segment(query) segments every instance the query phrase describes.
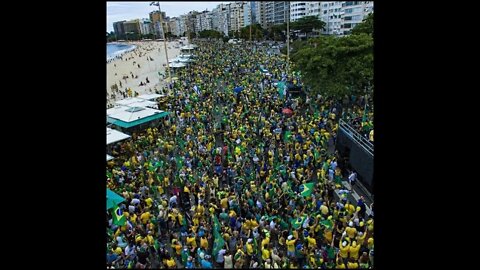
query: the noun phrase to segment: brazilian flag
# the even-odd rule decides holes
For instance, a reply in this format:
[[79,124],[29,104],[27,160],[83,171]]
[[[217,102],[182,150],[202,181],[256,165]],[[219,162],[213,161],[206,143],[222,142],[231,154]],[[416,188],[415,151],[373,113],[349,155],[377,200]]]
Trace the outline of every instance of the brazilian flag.
[[284,135],[284,140],[285,142],[289,142],[291,137],[292,137],[291,132],[292,131],[286,131]]
[[292,219],[291,224],[293,228],[294,229],[296,230],[302,226],[307,216],[302,216],[304,217],[299,217],[295,219]]
[[329,229],[333,228],[333,222],[330,220],[327,219],[319,222],[319,223],[323,225]]
[[221,236],[218,232],[214,238],[214,240],[212,254],[215,258],[218,254],[218,253],[222,248],[225,244],[225,242],[222,236]]
[[117,205],[116,207],[112,209],[113,223],[113,224],[117,225],[122,226],[126,224],[126,218],[123,214],[123,212]]
[[315,149],[314,150],[314,157],[315,161],[318,161],[320,158],[320,152]]
[[299,186],[299,188],[300,194],[305,197],[307,197],[311,196],[314,187],[314,183],[306,183]]

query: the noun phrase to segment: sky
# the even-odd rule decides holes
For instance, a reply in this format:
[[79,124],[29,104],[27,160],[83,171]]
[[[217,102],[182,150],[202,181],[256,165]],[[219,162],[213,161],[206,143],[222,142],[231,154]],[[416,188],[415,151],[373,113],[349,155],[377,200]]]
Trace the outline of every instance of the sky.
[[[158,10],[158,6],[150,6],[151,1],[145,2],[109,2],[107,4],[107,32],[113,31],[113,22],[125,20],[148,18],[151,11]],[[166,16],[171,17],[176,17],[194,10],[199,11],[204,11],[205,9],[212,10],[220,3],[228,3],[228,1],[220,2],[182,2],[164,2],[160,1],[160,7],[162,12],[166,12]]]

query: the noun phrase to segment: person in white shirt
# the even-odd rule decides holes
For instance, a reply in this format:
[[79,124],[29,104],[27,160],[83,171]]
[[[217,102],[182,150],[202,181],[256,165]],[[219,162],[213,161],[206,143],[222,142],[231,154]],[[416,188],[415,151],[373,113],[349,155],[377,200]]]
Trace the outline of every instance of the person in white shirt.
[[352,190],[353,190],[353,187],[357,179],[357,175],[356,172],[352,171],[348,178],[349,182],[350,185]]
[[233,268],[233,263],[232,254],[229,252],[227,252],[225,256],[224,254],[224,267],[225,269],[229,269]]

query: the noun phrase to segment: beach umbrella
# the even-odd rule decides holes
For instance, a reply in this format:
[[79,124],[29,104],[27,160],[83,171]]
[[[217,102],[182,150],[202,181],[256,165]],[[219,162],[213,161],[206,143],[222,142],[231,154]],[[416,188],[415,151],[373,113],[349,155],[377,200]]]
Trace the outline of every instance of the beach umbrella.
[[282,113],[286,115],[290,116],[294,113],[293,112],[292,110],[288,108],[284,108],[283,110],[282,108]]
[[107,202],[107,210],[113,208],[120,203],[124,201],[125,201],[125,199],[119,195],[107,188],[106,196]]

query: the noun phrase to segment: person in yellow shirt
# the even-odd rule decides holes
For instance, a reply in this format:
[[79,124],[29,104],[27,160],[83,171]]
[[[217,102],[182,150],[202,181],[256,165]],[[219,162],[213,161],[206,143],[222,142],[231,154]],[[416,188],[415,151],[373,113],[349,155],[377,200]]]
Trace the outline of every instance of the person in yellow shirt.
[[252,256],[254,253],[253,243],[253,239],[251,238],[250,237],[247,241],[246,247],[247,255]]
[[270,244],[267,249],[266,247],[265,249],[263,246],[261,251],[262,253],[262,258],[264,261],[270,258],[270,249],[272,249],[272,247]]
[[344,237],[343,236],[339,244],[339,254],[341,258],[346,259],[348,258],[348,254],[350,247],[349,243],[345,240],[344,241]]
[[175,269],[176,267],[176,263],[174,257],[170,256],[168,256],[166,260],[165,260],[167,268],[170,269]]
[[337,258],[336,262],[336,266],[335,269],[346,269],[346,265],[345,264],[341,258]]
[[227,197],[223,197],[225,198],[221,199],[220,203],[222,208],[227,210],[228,208],[228,199]]
[[176,239],[174,239],[173,238],[172,243],[171,247],[175,250],[177,256],[180,256],[181,254],[182,246],[180,242]]
[[348,228],[347,226],[345,230],[347,234],[347,235],[350,239],[354,239],[357,233],[357,231],[352,221],[350,221],[348,225]]
[[358,246],[356,241],[353,241],[349,249],[349,257],[354,259],[354,261],[357,261],[359,257],[360,244]]
[[151,208],[151,207],[153,203],[153,199],[149,197],[146,199],[145,198],[146,205],[147,203],[147,208]]
[[191,233],[189,237],[188,235],[186,239],[187,246],[190,246],[192,248],[196,248],[197,246],[196,238],[195,237],[195,233]]
[[315,249],[317,246],[316,240],[313,236],[312,238],[309,234],[309,236],[307,236],[308,246],[309,249]]
[[294,257],[295,255],[295,244],[296,240],[297,239],[293,238],[293,235],[289,235],[286,241],[287,249],[287,256],[290,257]]
[[358,269],[359,267],[359,265],[356,259],[352,258],[350,258],[347,265],[348,269]]
[[209,249],[208,248],[208,241],[206,237],[207,236],[204,236],[200,238],[200,247],[204,249],[205,250]]
[[366,235],[365,233],[360,231],[360,233],[359,231],[356,237],[356,240],[358,244],[359,245],[363,245],[365,242]]

